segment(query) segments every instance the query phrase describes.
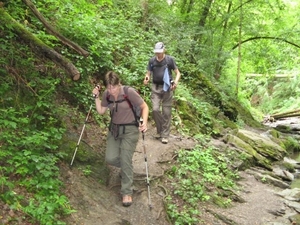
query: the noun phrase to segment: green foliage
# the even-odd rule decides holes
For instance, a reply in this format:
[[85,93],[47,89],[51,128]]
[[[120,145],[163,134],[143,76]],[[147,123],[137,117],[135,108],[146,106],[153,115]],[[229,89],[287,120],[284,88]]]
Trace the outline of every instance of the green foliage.
[[[124,83],[131,84],[141,83],[143,74],[145,73],[146,63],[148,56],[149,48],[144,41],[145,37],[138,34],[143,32],[138,26],[139,18],[135,22],[136,17],[140,14],[139,9],[135,13],[134,9],[138,9],[139,4],[132,4],[131,11],[126,8],[130,7],[120,2],[121,8],[113,8],[109,4],[97,5],[84,1],[80,1],[80,4],[56,2],[56,7],[53,7],[54,11],[47,10],[46,15],[50,13],[55,14],[55,23],[59,30],[64,36],[69,37],[75,42],[79,44],[91,54],[88,58],[76,55],[71,51],[65,48],[62,49],[62,53],[72,60],[84,76],[98,73],[103,75],[109,70],[114,70],[122,76]],[[126,15],[122,12],[128,12]],[[64,16],[68,13],[68,17]]]
[[[214,84],[224,91],[224,95],[235,96],[238,54],[236,46],[238,39],[237,27],[242,24],[243,40],[250,40],[242,44],[241,79],[239,101],[248,108],[254,105],[250,98],[257,94],[259,100],[255,105],[259,111],[255,111],[257,118],[261,118],[261,112],[268,113],[293,109],[299,105],[299,80],[296,75],[290,82],[275,82],[264,77],[257,80],[246,79],[246,73],[256,73],[269,74],[294,71],[297,76],[299,69],[299,47],[294,43],[299,43],[299,4],[290,2],[272,1],[245,2],[241,9],[240,1],[219,1],[207,6],[201,1],[190,2],[181,0],[169,3],[164,0],[141,1],[137,0],[88,0],[60,1],[52,0],[32,1],[45,18],[57,31],[89,52],[89,57],[82,56],[50,34],[21,0],[5,1],[4,10],[54,50],[66,57],[81,71],[81,81],[71,82],[58,67],[45,58],[35,56],[27,45],[12,32],[9,24],[0,24],[0,75],[0,123],[0,184],[8,188],[1,195],[1,199],[17,209],[25,212],[43,224],[60,224],[59,215],[72,212],[67,200],[59,191],[61,184],[58,180],[57,163],[62,155],[56,150],[64,130],[58,115],[67,111],[53,102],[58,94],[77,110],[86,112],[89,105],[93,103],[91,96],[94,78],[98,83],[108,70],[114,70],[121,75],[122,83],[135,86],[150,105],[150,88],[142,85],[148,59],[153,55],[152,49],[155,42],[162,41],[167,45],[167,53],[174,56],[182,74],[180,84],[175,93],[174,123],[178,130],[202,140],[201,133],[212,134],[217,132],[214,127],[215,109],[201,99],[198,86],[194,86],[200,78],[196,75],[202,73],[210,80],[220,75],[220,79]],[[168,213],[176,224],[195,224],[198,219],[198,211],[193,208],[199,200],[207,200],[210,196],[207,192],[205,184],[220,186],[226,188],[233,185],[230,178],[234,176],[226,169],[227,161],[223,155],[214,156],[214,148],[200,146],[190,152],[179,152],[179,163],[183,164],[173,168],[171,175],[182,178],[178,185],[174,184],[175,192],[187,206],[168,205]],[[28,190],[28,196],[18,195],[16,186]],[[243,21],[240,21],[240,9],[244,11]],[[259,39],[258,37],[271,36],[275,39]],[[89,172],[88,167],[82,171],[88,176]],[[96,115],[99,126],[105,126],[100,121]],[[291,149],[295,149],[293,144],[288,144]],[[28,204],[20,204],[25,199]],[[281,40],[277,37],[289,41],[290,43]],[[85,118],[79,117],[81,123]],[[169,195],[169,202],[173,201]]]
[[[297,75],[293,75],[295,76],[280,78],[272,77],[268,78],[264,77],[259,79],[252,78],[247,80],[243,86],[243,90],[240,94],[244,96],[243,99],[248,99],[248,107],[255,107],[260,113],[266,115],[295,110],[298,109],[299,104],[300,88],[300,81]],[[262,118],[262,115],[259,116]]]
[[[56,165],[60,155],[54,151],[58,147],[56,142],[60,140],[63,130],[50,127],[45,127],[37,132],[31,125],[28,118],[21,116],[28,111],[20,113],[12,109],[1,109],[1,115],[10,115],[5,117],[1,116],[1,137],[0,142],[3,142],[2,149],[5,153],[0,155],[2,163],[1,166],[3,175],[2,179],[3,185],[8,187],[8,191],[0,195],[1,199],[11,205],[12,209],[22,210],[43,224],[56,224],[59,214],[69,213],[72,211],[68,208],[68,201],[65,197],[60,195],[60,189],[62,184],[57,178],[59,175],[57,165]],[[25,188],[30,193],[34,196],[29,199],[30,205],[20,205],[20,195],[15,195],[8,194],[16,192],[17,186]],[[13,175],[13,181],[9,181],[12,173]]]
[[208,103],[204,102],[192,95],[188,88],[184,84],[180,84],[176,90],[174,95],[175,101],[175,111],[173,111],[173,122],[180,132],[187,134],[192,136],[199,133],[204,133],[208,134],[213,132],[213,126],[212,122],[213,118],[211,108]]
[[[217,195],[217,189],[211,194],[209,190],[213,187],[219,188],[225,190],[235,187],[235,180],[238,176],[229,169],[230,165],[229,161],[226,156],[220,153],[216,154],[214,148],[206,144],[205,138],[201,138],[203,145],[198,145],[192,150],[180,150],[178,153],[178,157],[176,165],[169,171],[169,175],[172,180],[172,193],[166,198],[167,202],[167,211],[169,216],[174,223],[175,224],[197,224],[200,220],[199,213],[197,209],[201,201],[208,201],[213,196]],[[225,205],[230,203],[230,199],[224,199],[223,201]],[[174,202],[175,196],[177,203]]]
[[298,154],[300,152],[300,148],[299,141],[292,137],[289,137],[284,140],[284,144],[285,148],[289,154],[294,155]]
[[[63,155],[56,151],[65,129],[59,126],[61,122],[57,116],[63,112],[58,108],[54,107],[54,103],[48,99],[53,99],[57,82],[51,78],[43,79],[42,84],[37,85],[41,81],[36,76],[35,83],[31,82],[30,90],[36,89],[35,94],[37,95],[26,102],[20,101],[21,98],[25,98],[31,94],[20,84],[20,89],[26,93],[24,97],[17,94],[13,100],[9,92],[4,92],[9,88],[17,91],[17,87],[13,87],[4,82],[0,84],[0,90],[3,94],[1,99],[5,100],[4,107],[0,109],[0,144],[1,148],[0,159],[1,186],[5,187],[5,191],[0,193],[0,199],[5,202],[14,210],[21,211],[30,216],[32,221],[38,221],[42,224],[65,224],[59,220],[62,215],[73,212],[66,197],[60,193],[62,184],[59,178],[59,170],[57,166],[58,161]],[[37,89],[43,87],[44,85],[45,89]]]
[[80,168],[85,176],[89,176],[92,172],[91,167],[92,166],[88,165],[84,168]]

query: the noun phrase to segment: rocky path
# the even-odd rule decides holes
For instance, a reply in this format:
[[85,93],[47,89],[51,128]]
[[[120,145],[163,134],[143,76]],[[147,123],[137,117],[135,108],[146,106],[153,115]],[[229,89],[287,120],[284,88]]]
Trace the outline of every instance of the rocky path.
[[[119,192],[120,188],[119,184],[107,186],[101,181],[101,177],[97,174],[92,176],[84,176],[81,170],[76,165],[71,169],[67,166],[61,165],[62,177],[66,185],[66,192],[73,206],[78,211],[66,219],[67,224],[78,225],[115,225],[119,224],[128,225],[171,225],[166,216],[163,201],[166,190],[163,183],[158,180],[164,175],[164,171],[168,168],[176,150],[181,149],[191,149],[196,144],[192,139],[174,135],[170,139],[169,144],[164,144],[153,138],[154,128],[150,128],[145,137],[145,142],[140,138],[133,160],[135,177],[134,186],[133,204],[127,208],[122,206]],[[240,184],[241,188],[239,194],[245,201],[245,203],[234,203],[232,208],[225,209],[209,206],[204,203],[200,206],[203,220],[202,224],[209,225],[223,225],[228,224],[251,225],[276,225],[291,224],[287,218],[283,219],[273,214],[285,208],[284,199],[277,194],[280,190],[263,183],[255,178],[251,173],[242,172]],[[87,142],[92,146],[98,146],[99,134],[98,128],[90,126],[87,132],[88,139]],[[152,209],[149,206],[149,193],[147,188],[145,166],[146,168],[145,157],[143,150],[143,144],[145,144],[148,169],[150,180],[150,197]],[[210,212],[216,212],[224,219],[217,218]],[[101,150],[95,148],[93,151],[97,151],[102,154]]]

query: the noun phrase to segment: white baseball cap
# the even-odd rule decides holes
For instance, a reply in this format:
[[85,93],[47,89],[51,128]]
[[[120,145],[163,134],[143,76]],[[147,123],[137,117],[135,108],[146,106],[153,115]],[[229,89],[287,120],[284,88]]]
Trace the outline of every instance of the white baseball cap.
[[154,53],[163,53],[165,48],[164,44],[162,43],[164,42],[158,42],[157,44],[156,42],[154,49]]

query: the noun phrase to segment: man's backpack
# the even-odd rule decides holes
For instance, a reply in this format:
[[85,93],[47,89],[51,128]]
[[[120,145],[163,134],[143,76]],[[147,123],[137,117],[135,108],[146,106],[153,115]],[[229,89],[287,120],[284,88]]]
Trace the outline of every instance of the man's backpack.
[[[121,100],[115,101],[115,103],[120,103],[124,101],[128,101],[127,102],[129,106],[132,110],[135,120],[135,121],[134,125],[139,126],[139,122],[140,118],[141,110],[140,106],[133,106],[129,98],[128,97],[128,92],[129,86],[123,86],[124,93],[123,97],[125,98]],[[107,101],[110,104],[114,102],[110,100],[109,101],[110,96],[109,93],[106,97]],[[113,112],[111,112],[111,119],[113,115]],[[134,90],[137,92],[135,89]]]
[[[152,57],[150,60],[150,65],[152,73],[153,73],[153,70],[156,67],[161,67],[168,68],[170,77],[172,80],[172,74],[171,70],[170,65],[172,65],[172,59],[169,55],[165,55],[166,63],[167,64],[158,64],[160,65],[155,64],[155,57]],[[163,73],[162,76],[156,76],[153,74],[152,75],[153,79],[153,83],[158,84],[163,84]]]

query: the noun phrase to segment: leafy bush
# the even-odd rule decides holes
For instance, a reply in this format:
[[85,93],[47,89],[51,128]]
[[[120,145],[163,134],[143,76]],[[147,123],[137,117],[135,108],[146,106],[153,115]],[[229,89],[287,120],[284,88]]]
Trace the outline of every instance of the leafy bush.
[[[215,154],[216,149],[210,146],[205,145],[201,146],[200,145],[191,150],[179,150],[177,161],[176,163],[169,172],[169,176],[172,181],[172,192],[166,197],[167,207],[167,212],[174,224],[197,224],[200,220],[198,208],[198,204],[204,201],[208,201],[212,196],[219,195],[217,188],[224,190],[232,189],[236,187],[235,182],[237,175],[229,169],[229,162],[226,157],[220,153]],[[223,198],[223,205],[230,204],[230,199]],[[224,197],[220,193],[220,198]],[[177,199],[176,202],[172,199]]]
[[[0,199],[10,206],[13,210],[23,211],[25,214],[30,216],[32,221],[38,221],[42,224],[65,224],[59,220],[60,216],[73,212],[66,197],[59,192],[61,192],[62,182],[58,179],[59,175],[59,171],[57,164],[62,155],[56,151],[65,129],[59,126],[60,122],[56,115],[61,113],[59,108],[53,107],[53,103],[45,96],[49,97],[53,94],[56,83],[49,82],[48,85],[52,84],[47,90],[41,91],[39,97],[33,98],[27,105],[23,104],[18,107],[6,107],[0,110],[0,144],[1,148],[0,155],[0,171],[1,175],[0,184],[6,190],[0,193]],[[6,89],[6,85],[0,85],[0,90]],[[46,79],[43,83],[47,83]]]

